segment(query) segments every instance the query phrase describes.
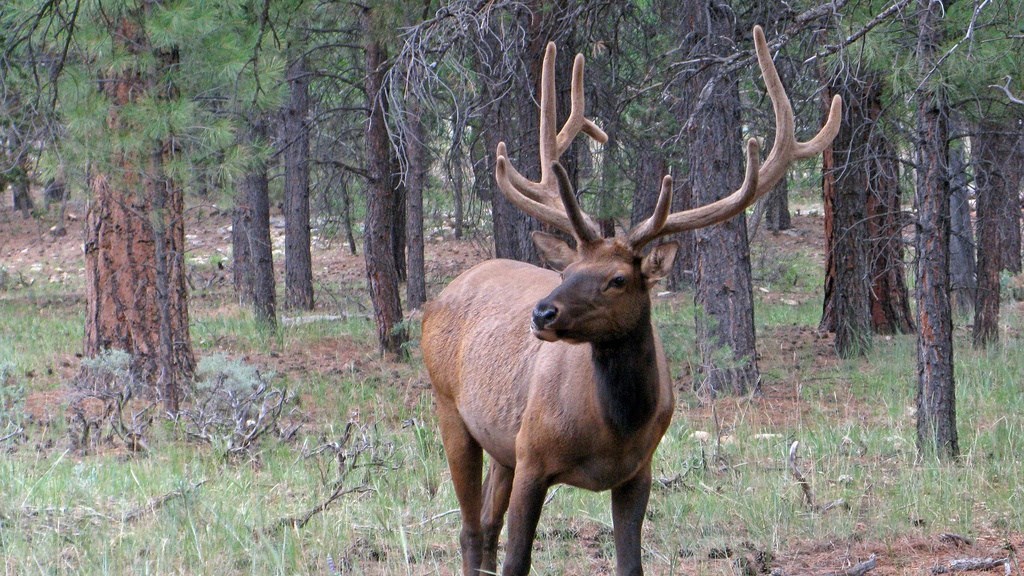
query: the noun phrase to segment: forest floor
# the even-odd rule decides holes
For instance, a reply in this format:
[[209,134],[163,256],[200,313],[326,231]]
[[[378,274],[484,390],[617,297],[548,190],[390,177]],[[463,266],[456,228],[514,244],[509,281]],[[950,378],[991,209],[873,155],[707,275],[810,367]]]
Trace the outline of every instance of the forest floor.
[[[984,525],[975,527],[971,536],[961,537],[921,523],[916,530],[880,538],[872,527],[854,528],[849,537],[789,539],[775,551],[758,550],[756,546],[697,557],[680,553],[679,573],[709,572],[708,565],[721,564],[721,573],[752,574],[846,574],[858,564],[876,558],[878,565],[864,574],[928,574],[956,559],[1011,558],[1013,574],[1024,574],[1016,560],[1016,551],[1024,547],[1024,535]],[[706,403],[689,396],[682,401],[676,417],[689,420],[693,429],[718,430],[717,441],[729,442],[728,431],[741,424],[747,429],[788,429],[821,413],[833,413],[837,422],[871,419],[871,400],[848,386],[831,387],[826,394],[808,395],[803,387],[812,386],[817,375],[835,373],[843,363],[833,354],[831,337],[804,323],[778,323],[758,335],[761,371],[766,374],[760,396]],[[58,298],[62,305],[85,303],[80,289],[84,274],[83,247],[85,214],[81,206],[71,205],[67,215],[67,235],[52,237],[48,220],[25,220],[8,209],[0,211],[0,299],[30,298],[41,307]],[[190,209],[187,236],[193,316],[217,316],[221,309],[231,310],[230,215],[208,205]],[[765,272],[755,286],[761,301],[791,308],[812,305],[821,292],[786,288],[791,279],[785,267],[775,263],[797,253],[819,265],[824,263],[821,217],[814,213],[794,216],[794,229],[780,233],[759,230],[751,255],[756,267]],[[371,345],[336,337],[281,354],[270,350],[248,349],[240,342],[213,343],[251,363],[299,381],[310,373],[340,374],[362,365],[388,371],[387,361],[379,358]],[[350,254],[341,237],[329,241],[318,238],[313,251],[314,273],[318,279],[318,314],[371,314],[366,304],[363,256]],[[45,374],[31,374],[24,407],[33,422],[47,422],[63,416],[69,397],[61,383],[72,379],[81,361],[74,353],[55,358]],[[487,240],[450,240],[430,242],[427,251],[429,292],[433,294],[461,271],[490,256]],[[408,406],[431,401],[422,369],[404,392]],[[311,399],[302,401],[309,421],[330,417],[334,409]],[[606,553],[594,541],[605,537],[584,527],[576,536],[598,557]],[[692,305],[692,294],[659,294],[659,299],[683,310]],[[274,219],[275,258],[281,258],[284,231],[278,217]],[[689,369],[684,366],[677,370],[680,391],[691,389]],[[607,562],[581,570],[580,574],[611,574],[611,565]],[[64,291],[33,291],[26,288],[46,284],[66,286]],[[1002,563],[979,573],[1004,573]],[[885,349],[891,339],[880,337],[875,345]],[[863,422],[865,427],[886,426],[886,422]],[[457,539],[453,532],[450,545],[455,548]]]

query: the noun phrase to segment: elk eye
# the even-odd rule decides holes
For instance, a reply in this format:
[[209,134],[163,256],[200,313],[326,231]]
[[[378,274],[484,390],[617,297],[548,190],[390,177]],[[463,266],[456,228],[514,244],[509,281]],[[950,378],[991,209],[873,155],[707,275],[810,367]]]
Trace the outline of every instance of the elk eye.
[[610,280],[608,284],[608,288],[623,288],[626,284],[626,280],[625,276],[621,275],[617,275]]

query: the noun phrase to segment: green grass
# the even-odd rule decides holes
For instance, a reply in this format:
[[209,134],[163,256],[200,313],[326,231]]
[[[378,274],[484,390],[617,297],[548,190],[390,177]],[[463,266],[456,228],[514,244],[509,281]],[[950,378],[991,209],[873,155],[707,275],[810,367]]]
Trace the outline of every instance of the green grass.
[[[84,330],[84,307],[76,304],[74,300],[66,299],[59,295],[51,297],[32,295],[19,295],[18,299],[0,299],[0,363],[11,366],[15,373],[23,377],[30,374],[44,379],[54,371],[61,358],[80,352]],[[52,378],[49,383],[56,383]]]
[[[9,450],[0,461],[0,548],[10,573],[108,573],[331,574],[330,565],[345,574],[451,574],[459,572],[459,519],[424,373],[419,363],[393,364],[376,359],[373,326],[363,317],[266,332],[241,310],[203,305],[194,311],[192,333],[198,354],[245,358],[302,399],[288,406],[302,426],[293,439],[265,438],[251,457],[226,459],[218,448],[188,440],[179,426],[160,418],[150,433],[150,452],[139,454],[103,447],[89,455],[71,452],[61,423],[25,423],[27,440],[0,445]],[[720,399],[715,408],[727,435],[720,446],[699,441],[693,431],[714,431],[714,422],[692,393],[679,392],[677,415],[659,449],[645,538],[645,564],[649,574],[732,574],[730,561],[708,559],[723,550],[784,552],[805,542],[893,542],[906,535],[1024,533],[1024,394],[1024,356],[1014,331],[1003,332],[1005,344],[985,353],[974,351],[958,332],[956,359],[961,460],[955,464],[919,459],[914,443],[914,336],[878,338],[867,359],[815,363],[815,352],[802,347],[784,351],[772,337],[797,327],[815,326],[820,312],[814,282],[803,277],[809,266],[798,259],[794,275],[759,293],[758,326],[768,391],[793,391],[796,414],[771,413],[771,400]],[[9,368],[4,397],[29,395],[61,385],[47,370],[81,346],[82,306],[72,300],[0,299],[0,356]],[[563,487],[553,491],[541,521],[534,563],[536,574],[591,574],[614,566],[609,496]],[[658,302],[655,313],[675,374],[685,382],[686,367],[695,363],[692,298],[683,296]],[[847,504],[824,513],[808,509],[785,462],[792,441],[800,441],[798,465],[811,484],[816,504],[842,500]],[[301,528],[280,525],[283,520],[302,515],[330,496],[338,479],[346,493]],[[341,452],[313,450],[341,439],[348,425],[351,433]],[[779,302],[780,285],[803,299],[797,306]],[[1008,306],[1003,323],[1020,328],[1024,320]],[[332,356],[328,364],[304,366],[304,355]],[[21,404],[5,399],[5,415],[13,421]]]

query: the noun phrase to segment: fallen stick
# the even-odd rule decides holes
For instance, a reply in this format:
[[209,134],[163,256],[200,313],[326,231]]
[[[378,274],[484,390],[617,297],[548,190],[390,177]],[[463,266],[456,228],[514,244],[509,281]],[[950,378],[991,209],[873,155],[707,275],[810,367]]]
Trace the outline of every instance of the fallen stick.
[[1010,561],[1009,557],[994,559],[990,557],[986,558],[967,558],[950,561],[947,566],[936,566],[932,568],[931,574],[940,574],[969,571],[986,570],[1002,566],[1007,567],[1007,573],[1009,573],[1008,566]]
[[23,435],[24,429],[19,426],[14,431],[0,438],[0,443],[4,442],[12,438],[17,437]]
[[877,557],[873,553],[868,560],[859,563],[845,570],[837,571],[829,573],[825,576],[862,576],[877,567]]
[[186,489],[175,490],[161,496],[149,500],[146,505],[134,509],[121,516],[121,523],[129,523],[148,513],[154,512],[173,499],[184,497],[192,493],[204,484],[206,481],[205,479],[195,483]]
[[953,533],[943,533],[938,535],[938,539],[943,542],[954,545],[958,547],[965,546],[969,546],[974,543],[971,539],[961,535]]
[[270,531],[272,531],[276,528],[283,528],[287,527],[300,529],[307,525],[310,520],[315,516],[327,510],[332,503],[344,496],[351,493],[360,493],[374,490],[366,485],[357,486],[352,488],[344,489],[340,481],[333,493],[329,497],[300,516],[293,516],[280,519]]

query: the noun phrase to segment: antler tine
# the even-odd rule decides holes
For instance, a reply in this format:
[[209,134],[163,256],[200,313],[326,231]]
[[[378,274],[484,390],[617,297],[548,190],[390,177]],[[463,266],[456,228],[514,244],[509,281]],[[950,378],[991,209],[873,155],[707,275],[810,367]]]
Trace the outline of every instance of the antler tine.
[[571,107],[569,116],[565,124],[558,134],[557,139],[557,158],[561,156],[568,148],[575,136],[581,132],[585,133],[598,142],[603,144],[607,142],[608,138],[607,134],[593,122],[585,117],[585,99],[583,84],[585,60],[582,54],[577,54],[574,60],[571,87]]
[[[499,187],[510,202],[520,210],[558,229],[570,234],[575,234],[574,228],[565,211],[545,204],[521,191],[509,180],[515,178],[525,180],[510,164],[503,152],[504,145],[502,142],[499,146],[499,155],[496,162],[495,173]],[[535,183],[527,181],[530,185]]]
[[[509,201],[519,209],[544,222],[571,234],[578,234],[559,196],[557,177],[552,168],[576,136],[582,132],[601,142],[607,142],[607,135],[584,115],[585,102],[583,90],[583,56],[578,54],[574,63],[571,91],[572,105],[570,115],[562,129],[556,133],[556,98],[554,73],[556,50],[553,42],[547,45],[542,65],[540,88],[540,119],[539,132],[540,180],[536,182],[529,180],[517,171],[507,159],[507,151],[504,142],[499,143],[497,150],[496,179],[500,189]],[[592,234],[596,234],[597,227],[589,217],[580,210],[580,216]]]
[[766,87],[775,112],[776,133],[772,149],[762,166],[758,159],[758,146],[756,140],[750,139],[747,144],[747,164],[745,178],[740,188],[724,198],[704,206],[671,214],[657,236],[705,227],[732,218],[772,189],[794,160],[806,158],[817,154],[830,144],[838,132],[841,120],[841,99],[838,95],[833,97],[829,115],[824,125],[815,137],[806,142],[796,141],[793,109],[770,55],[764,33],[760,26],[754,26],[753,35],[759,64]]
[[557,179],[560,197],[573,228],[575,236],[580,243],[593,243],[601,238],[587,222],[575,196],[568,174],[562,166],[556,162],[551,167]]
[[755,26],[753,32],[756,53],[768,94],[772,102],[776,121],[776,134],[772,150],[759,172],[760,178],[759,186],[770,190],[781,178],[792,161],[816,155],[832,142],[839,130],[841,121],[841,97],[837,95],[833,97],[828,118],[825,124],[815,137],[806,142],[798,142],[795,137],[794,113],[789,99],[770,54],[763,30],[760,26]]
[[646,220],[640,223],[629,232],[627,242],[634,250],[638,251],[650,241],[658,237],[667,220],[671,206],[673,191],[673,181],[671,175],[664,175],[660,192],[653,214]]

